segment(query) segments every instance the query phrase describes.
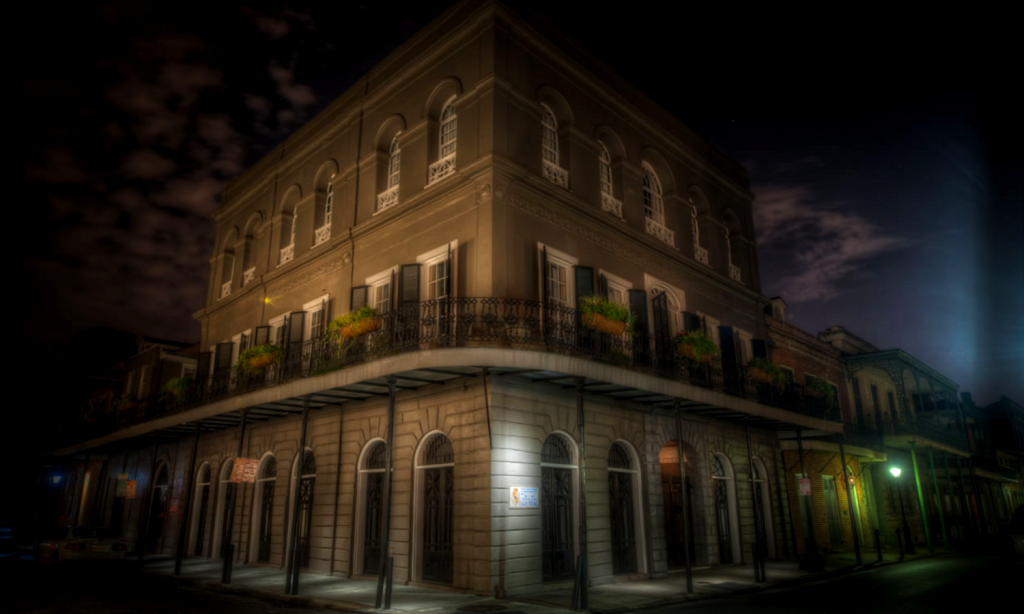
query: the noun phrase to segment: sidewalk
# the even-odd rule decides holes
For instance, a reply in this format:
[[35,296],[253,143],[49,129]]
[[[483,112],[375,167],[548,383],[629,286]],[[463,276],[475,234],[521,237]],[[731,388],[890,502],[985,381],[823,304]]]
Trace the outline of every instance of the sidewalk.
[[[718,597],[759,591],[847,573],[857,569],[854,552],[826,555],[824,572],[810,573],[800,570],[796,560],[768,561],[765,566],[768,582],[754,583],[752,566],[745,565],[695,569],[693,573],[694,594],[687,594],[685,574],[681,570],[663,578],[602,585],[589,588],[590,611],[596,614],[618,614],[652,606],[679,604]],[[372,611],[376,594],[376,582],[308,572],[300,573],[300,596],[284,596],[285,573],[279,568],[235,565],[231,585],[220,584],[221,562],[191,557],[183,562],[181,578],[209,589],[244,593],[293,604],[360,612]],[[565,614],[571,604],[571,588],[552,589],[530,597],[505,600],[415,586],[394,584],[391,612],[460,612],[523,614]],[[878,563],[876,551],[862,552],[864,569],[898,563],[898,552],[883,552],[883,562]],[[144,570],[169,575],[173,573],[174,559],[169,557],[153,557],[145,562]],[[933,554],[921,548],[916,554],[905,556],[906,561],[951,553],[937,548]]]

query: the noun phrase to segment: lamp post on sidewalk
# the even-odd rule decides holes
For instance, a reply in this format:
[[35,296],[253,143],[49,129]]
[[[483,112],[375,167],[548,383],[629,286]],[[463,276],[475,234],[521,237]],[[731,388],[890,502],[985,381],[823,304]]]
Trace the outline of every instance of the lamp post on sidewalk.
[[913,541],[910,535],[909,526],[906,515],[899,480],[901,473],[901,469],[895,466],[891,466],[890,471],[894,479],[899,498],[900,508],[902,520],[903,534],[905,545],[905,551],[909,554],[914,553]]

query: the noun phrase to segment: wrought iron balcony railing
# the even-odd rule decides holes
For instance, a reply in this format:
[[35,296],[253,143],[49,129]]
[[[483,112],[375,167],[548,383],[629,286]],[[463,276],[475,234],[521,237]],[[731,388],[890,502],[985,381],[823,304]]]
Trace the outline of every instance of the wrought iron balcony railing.
[[901,436],[916,436],[962,449],[967,450],[967,442],[959,423],[951,422],[944,424],[913,414],[901,414],[894,419],[890,414],[886,414],[883,419],[883,430],[886,435]]
[[784,389],[748,379],[744,368],[715,361],[700,364],[680,357],[672,340],[641,333],[614,335],[598,332],[583,326],[580,312],[571,308],[557,307],[533,300],[489,298],[453,298],[428,301],[382,314],[380,328],[350,341],[334,335],[285,346],[283,362],[248,373],[225,370],[198,379],[193,386],[178,396],[163,395],[135,403],[130,407],[105,412],[117,427],[166,415],[258,389],[276,386],[292,380],[321,374],[343,367],[415,350],[456,347],[498,347],[552,352],[582,357],[722,392],[763,404],[828,419],[839,419],[838,408],[825,399],[805,392],[802,385],[789,385]]

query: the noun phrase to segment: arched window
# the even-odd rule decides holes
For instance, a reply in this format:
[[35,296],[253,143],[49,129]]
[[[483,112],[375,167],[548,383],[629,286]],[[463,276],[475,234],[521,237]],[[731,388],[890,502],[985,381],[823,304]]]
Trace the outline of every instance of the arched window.
[[457,115],[454,103],[454,95],[446,104],[441,114],[440,119],[439,158],[443,158],[456,153],[457,131]]
[[192,514],[190,533],[190,541],[191,547],[187,550],[195,556],[202,556],[204,551],[204,544],[207,533],[206,528],[210,501],[211,481],[211,471],[209,463],[204,463],[197,474],[194,496],[195,510]]
[[568,437],[559,433],[552,433],[546,439],[541,450],[541,478],[540,501],[542,520],[541,549],[542,561],[542,577],[545,582],[568,580],[573,578],[575,554],[575,498],[578,490],[574,475],[576,471],[575,450]]
[[253,543],[252,547],[257,553],[257,562],[270,562],[273,520],[273,509],[277,471],[276,458],[272,455],[267,455],[261,462],[257,472],[253,511]]
[[600,149],[599,158],[599,172],[601,192],[604,195],[612,196],[613,190],[612,180],[611,157],[608,149],[603,142],[598,141]]
[[653,168],[645,162],[642,166],[643,178],[643,195],[645,216],[660,225],[664,225],[664,207],[662,197],[662,189],[661,184]]
[[542,159],[551,164],[557,166],[559,162],[558,147],[557,122],[553,113],[549,107],[545,104],[541,104],[542,114]]
[[414,550],[416,557],[414,579],[429,582],[452,583],[454,578],[454,532],[453,519],[455,482],[454,477],[454,455],[451,441],[445,434],[437,432],[426,436],[416,454],[415,473],[416,491],[414,495],[416,514],[414,521]]
[[222,557],[225,544],[223,534],[226,528],[229,503],[233,497],[236,486],[230,479],[233,468],[233,459],[228,458],[222,466],[219,478],[217,509],[212,538],[211,556]]
[[699,227],[698,218],[698,210],[696,206],[692,204],[690,214],[691,212],[691,219],[692,233],[695,247],[699,247],[700,245]]
[[399,140],[399,135],[396,135],[390,147],[388,171],[388,178],[387,187],[390,189],[399,185],[400,175],[400,170],[401,152]]
[[754,457],[752,468],[752,478],[754,482],[754,488],[755,506],[765,541],[764,545],[767,550],[767,556],[771,558],[776,557],[770,489],[768,474],[761,459]]
[[[310,564],[312,521],[315,489],[316,467],[313,452],[307,448],[301,456],[297,453],[292,472],[292,488],[289,493],[291,497],[294,493],[295,480],[299,480],[299,506],[298,531],[296,545],[298,552],[300,569],[308,568]],[[287,529],[290,537],[293,528],[290,514],[293,506],[289,505],[289,523]]]
[[384,556],[382,549],[385,544],[383,532],[383,519],[386,483],[387,453],[387,445],[383,440],[377,439],[368,444],[361,455],[357,487],[362,501],[356,511],[356,535],[362,535],[362,539],[356,539],[356,574],[377,574]]
[[332,220],[334,191],[333,182],[334,175],[332,174],[330,183],[328,183],[324,213],[324,226],[329,227]]
[[640,569],[642,543],[640,526],[641,512],[640,505],[639,462],[634,460],[632,452],[621,442],[614,442],[609,450],[608,461],[608,479],[612,558],[613,574],[637,573]]
[[736,497],[733,482],[734,473],[731,464],[725,456],[719,453],[712,457],[713,498],[714,502],[718,541],[719,559],[720,564],[729,564],[735,562],[740,556]]

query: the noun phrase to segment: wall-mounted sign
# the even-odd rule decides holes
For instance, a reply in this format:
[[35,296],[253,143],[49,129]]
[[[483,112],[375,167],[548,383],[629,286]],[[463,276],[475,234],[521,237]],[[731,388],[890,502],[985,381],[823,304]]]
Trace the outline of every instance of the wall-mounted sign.
[[121,473],[116,482],[116,486],[115,497],[125,497],[126,493],[128,478],[128,473]]
[[511,509],[532,508],[539,508],[538,487],[516,486],[509,486],[509,506]]
[[136,498],[137,486],[137,480],[128,480],[126,485],[125,499],[132,499]]
[[811,496],[811,482],[809,478],[799,478],[799,494],[803,496]]
[[178,499],[172,499],[170,503],[169,509],[169,513],[174,514],[178,513]]
[[255,483],[256,475],[259,459],[244,458],[239,457],[234,460],[230,481],[238,483],[244,482]]

